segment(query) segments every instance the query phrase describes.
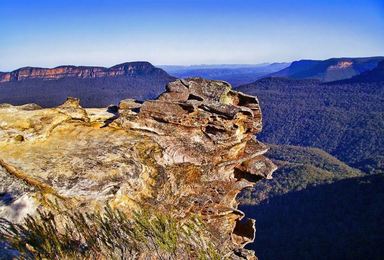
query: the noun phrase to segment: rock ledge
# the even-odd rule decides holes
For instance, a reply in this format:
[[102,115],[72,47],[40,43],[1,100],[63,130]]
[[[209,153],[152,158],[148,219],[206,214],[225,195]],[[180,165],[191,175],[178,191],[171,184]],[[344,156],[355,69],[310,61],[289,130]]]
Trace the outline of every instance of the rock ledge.
[[156,100],[141,102],[133,100],[123,100],[118,107],[104,109],[82,108],[77,99],[70,98],[58,108],[42,109],[35,105],[22,106],[0,105],[0,160],[1,194],[10,198],[9,203],[0,206],[0,215],[16,222],[21,221],[26,214],[33,214],[37,207],[45,207],[44,201],[48,198],[59,198],[69,206],[85,211],[99,209],[107,204],[128,212],[146,206],[154,207],[158,210],[169,213],[181,220],[192,214],[199,214],[207,224],[212,239],[223,254],[235,258],[255,258],[253,253],[242,248],[255,238],[254,220],[246,219],[243,213],[237,209],[236,197],[239,192],[262,178],[270,178],[275,167],[263,154],[268,150],[265,145],[256,140],[255,135],[261,131],[262,121],[259,103],[256,97],[233,91],[228,83],[197,78],[169,82],[166,91]]

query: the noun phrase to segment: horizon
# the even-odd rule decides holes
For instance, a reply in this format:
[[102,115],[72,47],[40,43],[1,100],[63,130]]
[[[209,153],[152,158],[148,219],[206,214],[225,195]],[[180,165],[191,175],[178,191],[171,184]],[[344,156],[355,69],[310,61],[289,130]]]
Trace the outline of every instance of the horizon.
[[333,59],[348,59],[371,58],[384,58],[384,55],[377,55],[376,56],[372,56],[340,57],[335,57],[327,58],[322,60],[318,59],[304,59],[306,58],[296,60],[279,62],[279,61],[268,62],[256,63],[227,63],[205,64],[155,64],[149,61],[141,60],[126,61],[108,66],[99,65],[85,64],[76,65],[72,64],[59,64],[47,67],[41,66],[31,66],[27,65],[7,71],[0,71],[3,73],[7,73],[15,71],[24,68],[32,68],[51,69],[68,66],[83,67],[98,67],[109,68],[123,64],[128,63],[143,62],[147,62],[154,66],[158,68],[167,67],[201,67],[205,66],[209,67],[224,66],[240,66],[238,67],[245,66],[266,66],[274,64],[280,64],[284,63],[291,64],[294,62],[299,61],[309,60],[316,61],[323,61]]
[[316,61],[324,61],[334,59],[349,59],[372,58],[384,58],[384,55],[377,55],[373,56],[367,56],[345,57],[335,57],[327,58],[322,60],[318,59],[305,59],[305,58],[297,60],[287,61],[283,61],[281,62],[277,61],[257,63],[227,63],[195,64],[155,64],[149,61],[143,60],[139,60],[127,61],[111,65],[111,66],[84,64],[74,65],[76,64],[59,64],[48,67],[40,66],[28,66],[28,65],[17,68],[7,71],[0,71],[0,72],[5,73],[12,72],[24,68],[33,68],[48,69],[52,69],[60,67],[70,66],[79,67],[94,67],[109,68],[123,64],[128,63],[143,62],[147,62],[154,66],[158,68],[167,67],[201,67],[208,66],[206,67],[231,66],[239,66],[239,68],[242,66],[266,66],[274,64],[280,64],[284,63],[291,64],[297,61],[309,61],[307,60]]
[[335,57],[360,57],[381,56],[384,52],[384,3],[379,0],[348,0],[314,2],[309,0],[289,1],[278,0],[271,2],[246,0],[241,2],[233,0],[213,1],[194,0],[179,1],[173,0],[153,1],[149,0],[135,1],[116,1],[112,3],[104,0],[60,1],[53,2],[45,0],[32,3],[26,0],[3,1],[0,20],[5,37],[0,38],[0,71],[11,71],[23,67],[56,67],[64,64],[108,67],[128,61],[138,60],[147,61],[158,66],[179,66],[241,64],[255,65],[264,63],[287,62],[304,59],[323,60]]

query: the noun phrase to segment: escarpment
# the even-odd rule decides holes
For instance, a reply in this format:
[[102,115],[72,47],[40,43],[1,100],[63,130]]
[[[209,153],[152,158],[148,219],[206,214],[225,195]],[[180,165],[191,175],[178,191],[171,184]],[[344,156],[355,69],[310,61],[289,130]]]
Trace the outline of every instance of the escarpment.
[[61,66],[53,68],[48,68],[26,67],[15,70],[11,72],[0,72],[0,83],[7,82],[29,80],[37,79],[52,80],[64,78],[97,78],[106,77],[129,76],[137,76],[143,74],[167,74],[163,71],[155,67],[151,64],[147,62],[126,62],[128,63],[119,64],[109,68],[102,67],[80,66]]
[[128,212],[146,207],[170,214],[181,221],[192,215],[199,215],[206,224],[210,239],[224,257],[254,259],[254,254],[242,248],[254,239],[254,220],[246,219],[243,213],[237,209],[236,195],[243,189],[253,185],[258,179],[270,177],[275,167],[264,155],[268,147],[256,140],[255,135],[261,131],[262,121],[259,103],[256,97],[233,91],[228,83],[194,78],[169,83],[166,91],[155,100],[140,102],[133,100],[122,100],[118,107],[101,108],[82,108],[77,99],[70,98],[62,105],[56,108],[44,109],[32,104],[22,106],[0,105],[0,175],[3,181],[0,185],[2,194],[10,198],[8,202],[0,207],[0,215],[14,221],[21,221],[26,214],[33,214],[37,208],[49,207],[48,200],[56,200],[66,206],[86,212],[102,209],[105,205]]

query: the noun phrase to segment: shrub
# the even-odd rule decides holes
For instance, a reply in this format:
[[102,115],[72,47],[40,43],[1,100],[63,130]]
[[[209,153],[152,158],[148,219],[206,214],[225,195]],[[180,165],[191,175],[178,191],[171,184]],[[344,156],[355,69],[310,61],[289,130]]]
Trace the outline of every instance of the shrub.
[[142,255],[163,259],[187,258],[204,259],[221,259],[214,244],[210,242],[207,229],[197,216],[193,216],[183,221],[179,221],[169,215],[156,212],[149,209],[144,209],[139,212],[134,212],[131,217],[121,211],[107,207],[101,212],[83,213],[68,211],[56,214],[50,211],[39,210],[37,216],[28,216],[23,224],[15,224],[0,218],[0,239],[4,241],[12,248],[18,250],[20,258],[27,259],[126,259],[137,258]]

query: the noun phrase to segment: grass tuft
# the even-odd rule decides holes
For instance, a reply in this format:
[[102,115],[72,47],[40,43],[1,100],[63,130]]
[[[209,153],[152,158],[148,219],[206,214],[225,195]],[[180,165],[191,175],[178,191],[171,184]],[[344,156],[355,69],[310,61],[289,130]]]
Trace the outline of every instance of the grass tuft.
[[132,217],[119,210],[107,207],[101,212],[85,213],[66,211],[56,215],[52,212],[39,210],[36,216],[28,216],[23,224],[15,224],[0,218],[0,239],[8,244],[10,248],[17,250],[21,259],[133,259],[141,257],[154,257],[158,259],[178,259],[182,258],[205,259],[221,259],[214,244],[209,239],[208,231],[198,216],[194,216],[182,221],[177,220],[169,215],[149,209],[144,209],[139,212],[133,212]]

